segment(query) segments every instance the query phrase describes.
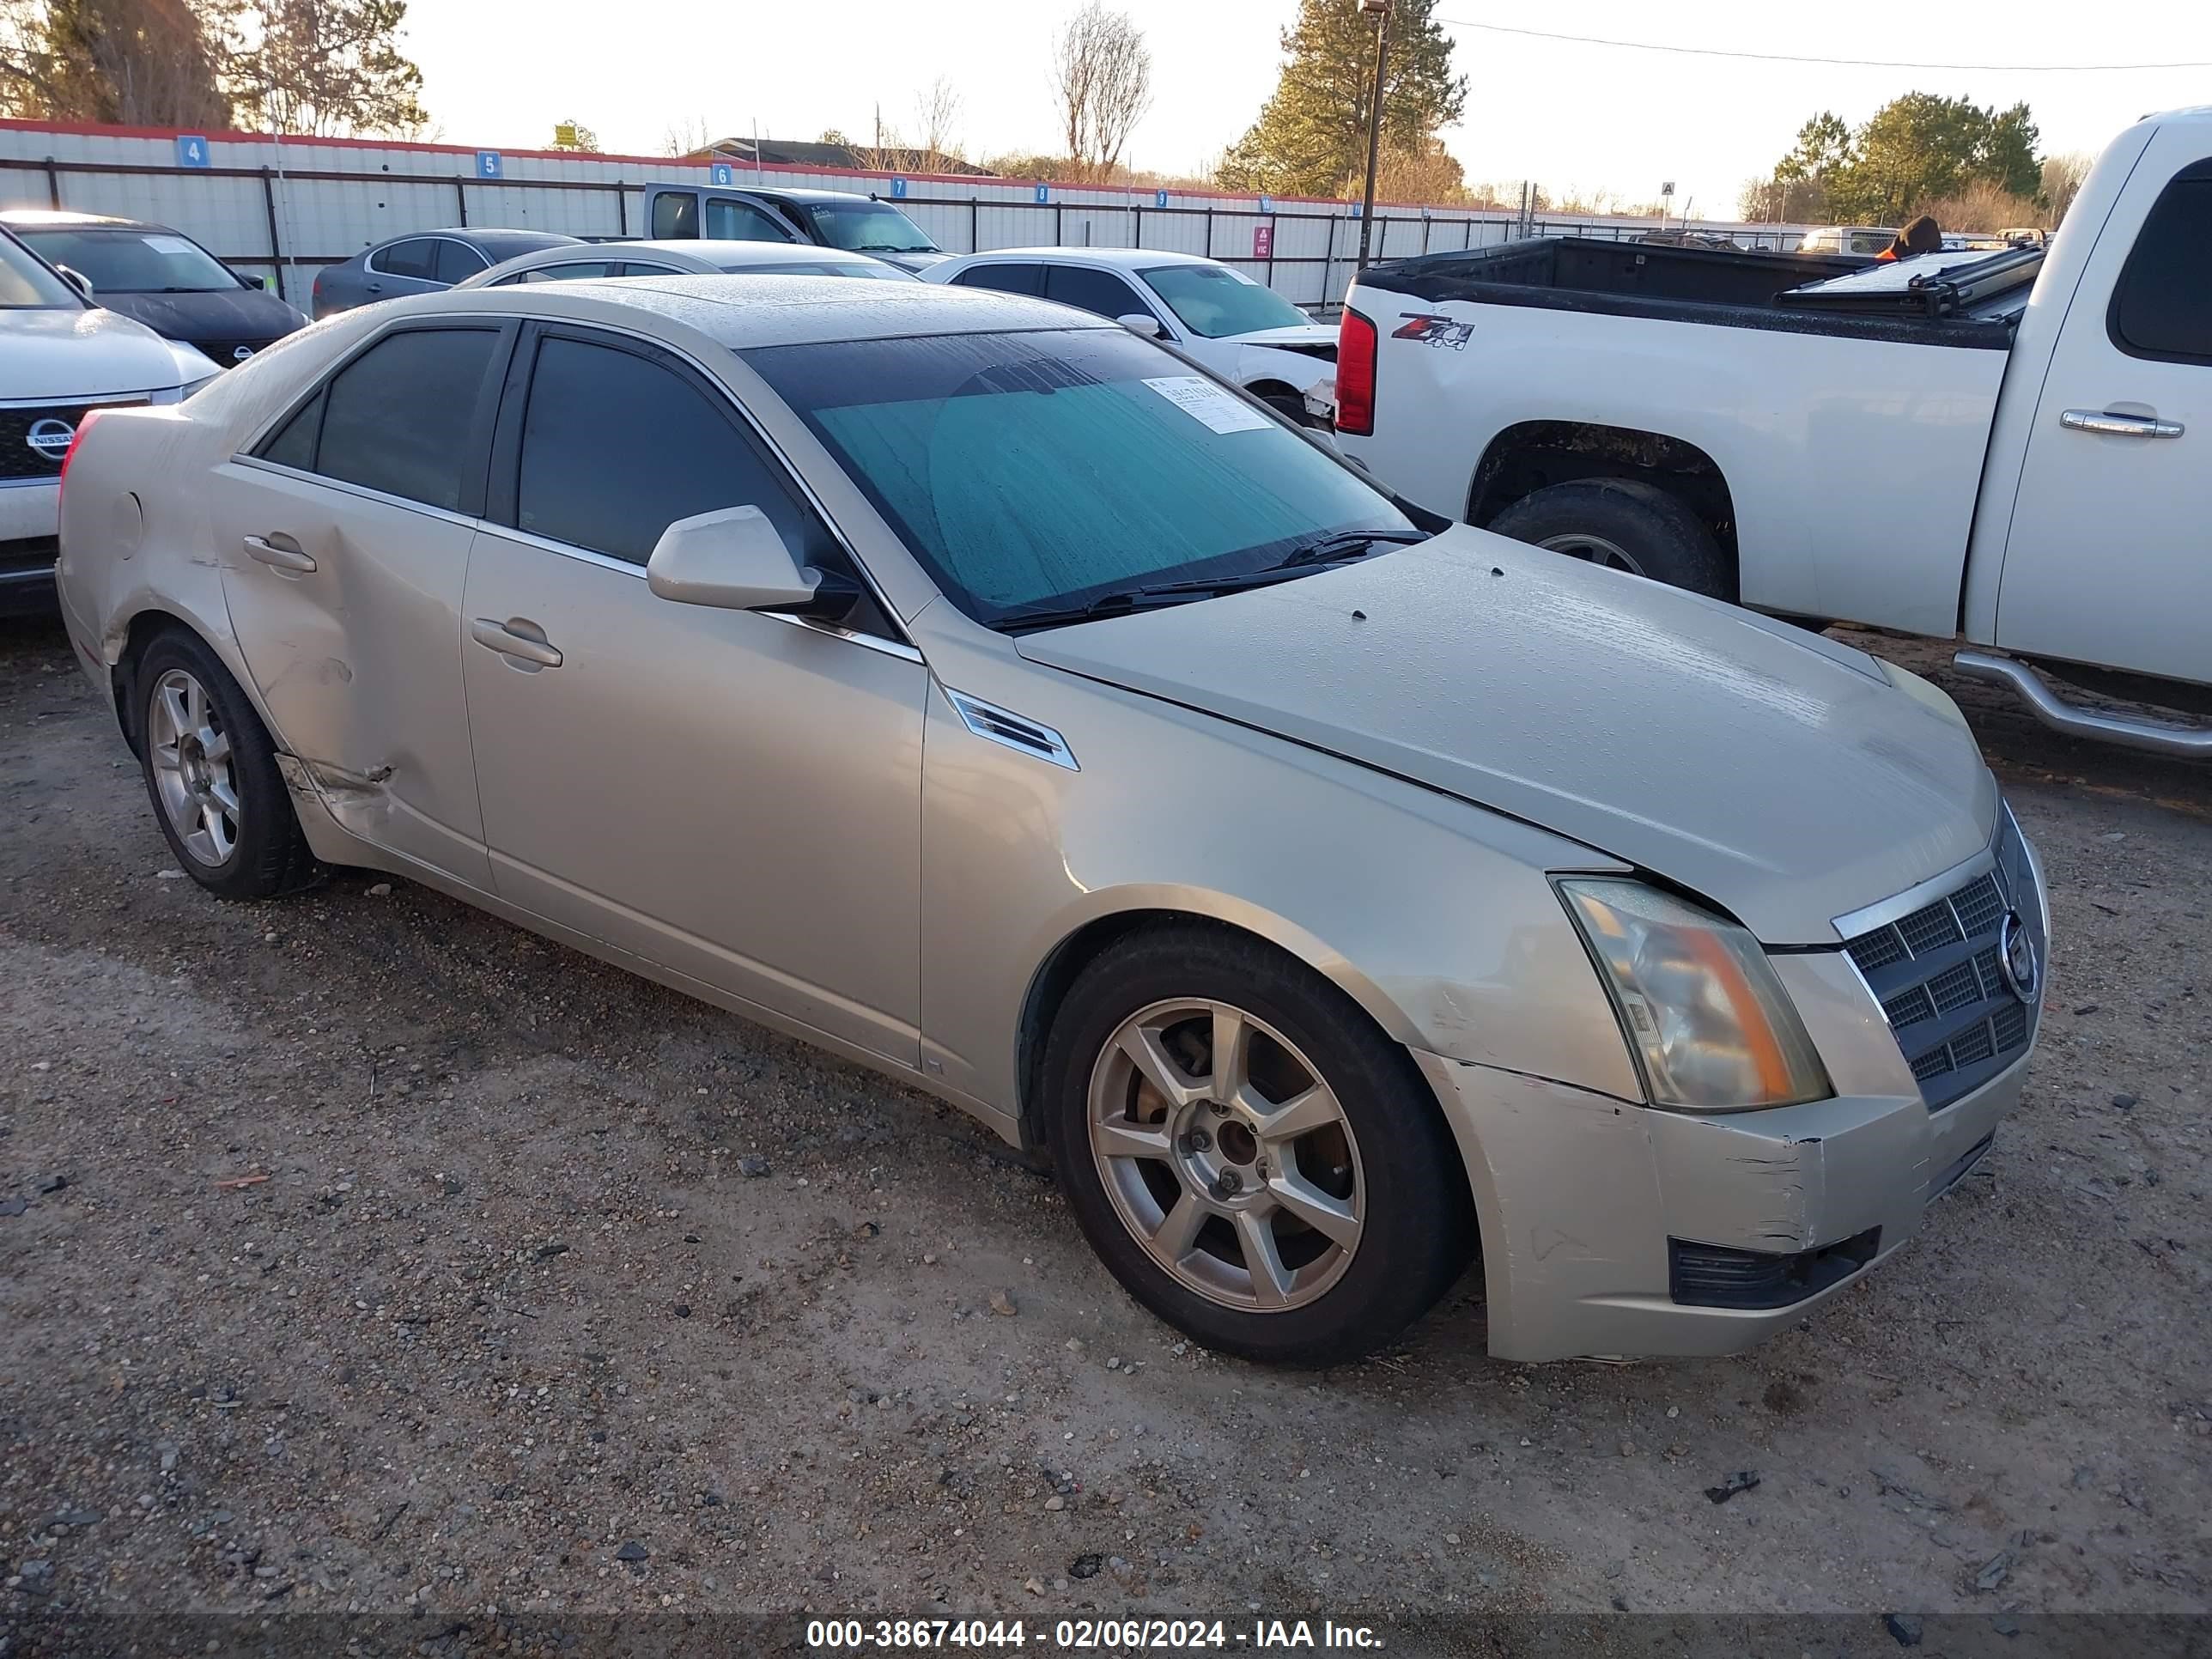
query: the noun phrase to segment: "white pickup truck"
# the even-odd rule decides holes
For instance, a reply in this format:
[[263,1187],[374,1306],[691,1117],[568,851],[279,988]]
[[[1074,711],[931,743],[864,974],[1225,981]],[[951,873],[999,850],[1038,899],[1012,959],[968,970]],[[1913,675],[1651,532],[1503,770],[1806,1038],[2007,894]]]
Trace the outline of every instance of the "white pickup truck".
[[1814,624],[1844,620],[1966,641],[1961,672],[2012,686],[2053,727],[2166,753],[2212,756],[2212,728],[2090,710],[2055,693],[2042,674],[2191,714],[2212,714],[2212,106],[2144,119],[2106,148],[2050,247],[1933,255],[1894,264],[1547,239],[1371,268],[1352,285],[1342,321],[1336,388],[1340,444],[1358,463],[1413,501],[1519,538]]

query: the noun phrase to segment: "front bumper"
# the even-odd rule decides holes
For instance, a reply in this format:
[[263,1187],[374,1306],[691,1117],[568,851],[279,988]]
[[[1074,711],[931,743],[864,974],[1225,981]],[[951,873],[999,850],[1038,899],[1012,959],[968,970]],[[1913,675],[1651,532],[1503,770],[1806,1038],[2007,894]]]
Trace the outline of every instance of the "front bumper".
[[[2019,1103],[2027,1057],[1939,1114],[1903,1092],[1850,1095],[1772,1110],[1700,1116],[1652,1109],[1561,1084],[1417,1052],[1458,1140],[1480,1211],[1487,1290],[1490,1352],[1502,1358],[1535,1362],[1583,1355],[1709,1356],[1748,1348],[1797,1321],[1892,1255],[1917,1231],[1927,1206],[1978,1160],[1998,1121]],[[1687,1305],[1674,1299],[1669,1240],[1775,1256],[1840,1245],[1875,1231],[1863,1266],[1831,1261],[1812,1293],[1784,1306],[1753,1309]]]

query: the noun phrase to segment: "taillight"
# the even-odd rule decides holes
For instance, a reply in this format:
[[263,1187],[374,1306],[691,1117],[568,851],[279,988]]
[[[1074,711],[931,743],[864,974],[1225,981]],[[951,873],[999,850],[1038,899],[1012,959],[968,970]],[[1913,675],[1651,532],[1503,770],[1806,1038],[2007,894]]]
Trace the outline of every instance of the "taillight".
[[59,476],[57,482],[58,489],[65,486],[69,469],[79,446],[94,422],[104,410],[95,408],[86,411],[75,428],[70,441],[64,452]]
[[1374,323],[1347,307],[1341,314],[1336,368],[1335,428],[1338,431],[1355,435],[1373,435],[1378,331]]

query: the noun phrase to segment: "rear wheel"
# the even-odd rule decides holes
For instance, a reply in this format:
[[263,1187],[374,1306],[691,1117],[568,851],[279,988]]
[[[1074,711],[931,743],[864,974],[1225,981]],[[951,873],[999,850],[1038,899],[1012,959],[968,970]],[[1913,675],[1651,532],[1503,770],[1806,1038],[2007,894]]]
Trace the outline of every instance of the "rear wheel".
[[226,898],[264,898],[306,883],[315,869],[276,761],[274,746],[251,704],[221,661],[198,638],[173,630],[149,645],[136,672],[143,770],[157,821],[185,872],[207,890]]
[[1078,978],[1056,1018],[1046,1054],[1047,1131],[1060,1181],[1090,1242],[1127,1289],[1153,1312],[1212,1347],[1260,1360],[1319,1364],[1356,1358],[1391,1340],[1441,1297],[1468,1259],[1465,1197],[1456,1150],[1418,1072],[1343,994],[1266,945],[1218,929],[1190,927],[1146,930],[1113,946]]
[[1515,501],[1489,522],[1487,528],[1501,535],[1716,598],[1735,598],[1726,556],[1709,528],[1686,504],[1663,489],[1633,479],[1590,478],[1549,486]]

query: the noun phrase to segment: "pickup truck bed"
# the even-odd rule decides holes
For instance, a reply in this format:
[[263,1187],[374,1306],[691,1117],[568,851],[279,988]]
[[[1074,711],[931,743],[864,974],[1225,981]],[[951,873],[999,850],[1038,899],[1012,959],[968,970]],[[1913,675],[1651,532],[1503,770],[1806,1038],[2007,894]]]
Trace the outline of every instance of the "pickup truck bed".
[[[2027,293],[2024,283],[1997,299],[1954,314],[1935,316],[1902,295],[1893,312],[1823,306],[1800,293],[1785,305],[1780,295],[1866,270],[1871,262],[1854,256],[1746,253],[1560,237],[1523,240],[1492,247],[1432,255],[1370,269],[1358,278],[1361,285],[1432,302],[1457,301],[1868,340],[2007,349]],[[1941,263],[1954,267],[1984,257],[1953,255]]]

